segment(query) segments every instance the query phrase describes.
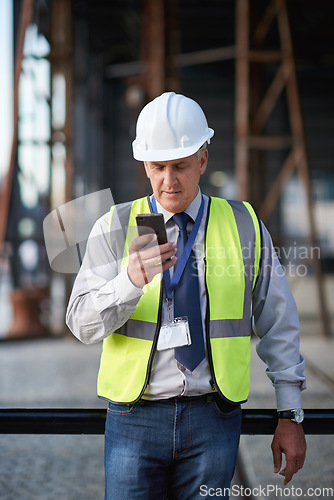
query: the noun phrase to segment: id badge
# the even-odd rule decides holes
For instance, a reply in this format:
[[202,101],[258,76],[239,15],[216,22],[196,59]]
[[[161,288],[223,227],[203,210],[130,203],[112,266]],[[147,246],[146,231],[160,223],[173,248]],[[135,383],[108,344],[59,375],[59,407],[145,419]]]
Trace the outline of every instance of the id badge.
[[179,317],[168,323],[161,326],[158,339],[157,346],[157,350],[161,351],[191,344],[191,339],[189,325],[187,317]]

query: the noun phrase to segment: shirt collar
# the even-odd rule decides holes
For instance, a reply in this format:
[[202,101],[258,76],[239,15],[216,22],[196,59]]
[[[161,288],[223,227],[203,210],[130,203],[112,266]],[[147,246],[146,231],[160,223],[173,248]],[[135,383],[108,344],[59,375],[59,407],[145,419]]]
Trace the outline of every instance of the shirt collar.
[[[186,213],[191,217],[194,222],[196,218],[201,204],[201,199],[202,197],[200,188],[198,188],[198,192],[196,196],[192,202],[191,202],[185,210]],[[158,213],[162,213],[164,217],[164,222],[166,223],[173,217],[174,213],[172,213],[166,210],[160,205],[158,201],[156,201],[157,209]]]

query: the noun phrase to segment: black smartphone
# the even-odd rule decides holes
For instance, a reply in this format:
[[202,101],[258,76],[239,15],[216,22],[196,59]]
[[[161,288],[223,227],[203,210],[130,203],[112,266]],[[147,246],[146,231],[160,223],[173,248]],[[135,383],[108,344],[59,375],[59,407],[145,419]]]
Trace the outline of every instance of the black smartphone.
[[152,233],[156,233],[158,242],[159,245],[163,244],[167,242],[167,237],[163,214],[155,213],[151,213],[149,214],[140,214],[136,215],[136,221],[138,229],[139,236]]

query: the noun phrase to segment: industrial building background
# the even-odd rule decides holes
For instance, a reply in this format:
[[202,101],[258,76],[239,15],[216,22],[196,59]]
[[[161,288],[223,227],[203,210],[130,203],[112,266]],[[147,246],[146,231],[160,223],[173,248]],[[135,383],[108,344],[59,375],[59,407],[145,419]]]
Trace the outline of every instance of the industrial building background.
[[323,273],[333,271],[334,241],[332,222],[334,206],[334,175],[332,162],[334,157],[333,32],[331,28],[334,8],[332,2],[321,0],[316,9],[311,1],[287,1],[234,0],[198,2],[194,1],[133,0],[108,2],[101,0],[15,0],[13,4],[15,62],[14,79],[14,132],[11,157],[1,184],[0,240],[2,257],[8,260],[12,287],[11,302],[17,310],[16,324],[9,326],[12,335],[38,334],[37,310],[42,304],[44,311],[42,325],[52,333],[60,333],[59,308],[64,307],[71,284],[71,276],[55,276],[51,271],[46,254],[42,229],[42,221],[50,211],[78,197],[109,188],[116,203],[147,194],[149,190],[143,167],[133,160],[131,149],[138,113],[146,102],[165,91],[181,92],[199,102],[205,111],[215,136],[210,147],[209,167],[202,180],[202,190],[208,194],[251,201],[270,230],[283,264],[288,263],[301,272],[315,276],[322,335],[330,335],[330,314]]
[[[109,189],[116,204],[150,193],[142,164],[133,160],[131,144],[134,138],[137,117],[144,104],[165,91],[181,92],[201,105],[215,134],[209,147],[209,165],[201,181],[201,190],[209,195],[247,200],[252,203],[271,232],[278,254],[286,272],[300,312],[302,338],[317,339],[332,348],[334,311],[334,3],[330,0],[70,0],[2,0],[12,7],[12,113],[13,131],[8,156],[1,155],[0,174],[0,340],[45,339],[68,339],[64,316],[75,272],[58,273],[50,266],[43,233],[43,222],[50,212],[76,199]],[[11,48],[1,45],[1,51]]]

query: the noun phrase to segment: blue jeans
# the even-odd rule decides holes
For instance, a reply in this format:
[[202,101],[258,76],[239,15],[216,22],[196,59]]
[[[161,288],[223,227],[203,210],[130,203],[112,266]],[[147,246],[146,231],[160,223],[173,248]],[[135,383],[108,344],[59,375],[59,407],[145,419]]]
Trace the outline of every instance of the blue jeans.
[[216,400],[212,395],[198,399],[177,397],[164,401],[148,402],[142,400],[132,405],[119,405],[109,404],[107,415],[105,435],[105,458],[106,500],[164,500],[188,500],[201,499],[209,488],[229,488],[235,467],[239,443],[241,424],[241,410],[239,406],[228,414],[218,408]]

